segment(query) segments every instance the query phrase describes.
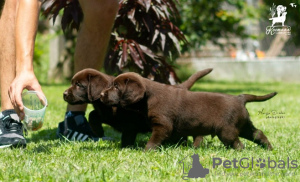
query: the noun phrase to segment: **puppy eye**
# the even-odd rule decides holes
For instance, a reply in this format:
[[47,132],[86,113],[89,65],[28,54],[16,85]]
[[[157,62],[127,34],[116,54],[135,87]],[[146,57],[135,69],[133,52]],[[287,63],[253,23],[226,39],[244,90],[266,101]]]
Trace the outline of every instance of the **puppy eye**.
[[82,83],[76,82],[75,85],[79,87],[80,88],[81,88],[85,89],[86,87],[81,84]]
[[116,84],[114,84],[114,88],[118,90],[119,90],[118,85]]

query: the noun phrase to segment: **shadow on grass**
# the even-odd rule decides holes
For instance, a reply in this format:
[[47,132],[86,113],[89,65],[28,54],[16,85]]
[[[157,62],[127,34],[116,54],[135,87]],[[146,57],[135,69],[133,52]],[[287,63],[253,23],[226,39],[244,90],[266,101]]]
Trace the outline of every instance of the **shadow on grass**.
[[34,143],[41,141],[41,140],[44,141],[49,141],[58,139],[56,135],[57,128],[52,128],[54,129],[44,129],[40,131],[36,132],[31,132],[31,137],[27,139],[28,143],[31,142],[36,142]]
[[50,154],[51,152],[51,148],[56,148],[62,145],[59,143],[52,143],[50,144],[40,144],[34,148],[33,148],[32,152],[37,153],[41,153]]

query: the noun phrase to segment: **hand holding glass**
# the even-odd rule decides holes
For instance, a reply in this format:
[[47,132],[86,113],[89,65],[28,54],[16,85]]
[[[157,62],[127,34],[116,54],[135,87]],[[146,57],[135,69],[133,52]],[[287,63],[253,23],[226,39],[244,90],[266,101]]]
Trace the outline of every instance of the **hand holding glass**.
[[23,121],[26,129],[32,131],[36,131],[40,129],[42,127],[44,119],[45,112],[47,105],[47,100],[46,98],[40,99],[38,96],[38,92],[34,91],[27,91],[22,94],[22,99],[24,107],[24,110],[25,116]]

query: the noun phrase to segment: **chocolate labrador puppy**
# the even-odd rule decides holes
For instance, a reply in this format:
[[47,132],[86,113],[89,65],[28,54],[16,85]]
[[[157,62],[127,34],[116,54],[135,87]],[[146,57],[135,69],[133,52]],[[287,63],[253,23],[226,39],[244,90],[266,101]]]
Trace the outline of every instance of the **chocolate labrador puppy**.
[[115,78],[113,82],[113,86],[105,90],[101,94],[101,101],[108,105],[119,105],[126,109],[134,110],[142,114],[150,120],[152,135],[146,146],[146,150],[157,148],[164,141],[169,138],[178,137],[194,136],[196,139],[194,145],[197,146],[201,136],[208,135],[217,135],[226,147],[231,147],[235,149],[243,149],[244,147],[239,138],[239,136],[254,142],[271,150],[272,146],[262,131],[254,127],[250,119],[249,114],[245,106],[246,102],[258,102],[268,100],[277,94],[276,92],[261,96],[243,94],[236,96],[221,93],[199,92],[192,92],[185,89],[180,89],[167,85],[151,81],[135,73],[124,73]]
[[[93,103],[94,109],[89,115],[89,123],[94,133],[99,137],[104,136],[104,132],[102,127],[102,123],[108,124],[118,131],[122,133],[121,142],[121,146],[125,147],[134,145],[135,139],[137,134],[140,133],[150,132],[151,128],[148,121],[146,122],[147,118],[140,114],[133,111],[129,111],[124,109],[120,107],[114,107],[108,106],[104,104],[100,101],[100,93],[106,88],[112,84],[114,77],[105,74],[93,69],[84,69],[74,75],[71,82],[73,84],[63,93],[64,99],[70,104],[74,104]],[[187,80],[181,84],[171,87],[176,87],[180,89],[190,89],[195,82],[195,81],[211,72],[213,69],[205,69],[194,74]],[[176,138],[176,141],[171,140],[171,142],[177,142],[181,140],[181,138]]]

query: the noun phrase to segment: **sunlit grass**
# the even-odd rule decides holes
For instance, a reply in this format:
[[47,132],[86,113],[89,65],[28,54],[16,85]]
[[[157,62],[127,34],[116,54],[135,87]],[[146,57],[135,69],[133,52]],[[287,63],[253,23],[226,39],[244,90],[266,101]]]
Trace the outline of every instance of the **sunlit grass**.
[[[105,132],[107,136],[113,137],[116,141],[83,142],[85,143],[61,141],[56,138],[57,124],[63,120],[67,104],[62,100],[62,93],[69,85],[44,85],[43,89],[49,102],[45,118],[45,122],[41,130],[29,133],[27,137],[28,145],[26,149],[0,149],[0,181],[7,181],[178,181],[182,180],[183,172],[182,166],[179,162],[186,157],[186,173],[191,162],[190,154],[199,154],[201,164],[211,172],[201,181],[296,181],[300,179],[299,168],[287,168],[287,163],[283,169],[266,167],[262,168],[257,167],[256,159],[265,159],[268,166],[268,158],[277,162],[281,160],[287,162],[287,157],[291,160],[297,160],[296,164],[300,165],[299,140],[300,142],[299,131],[300,126],[299,117],[300,94],[299,89],[300,84],[274,83],[240,83],[200,81],[191,90],[198,91],[220,92],[237,95],[243,93],[263,95],[277,90],[278,95],[270,100],[260,103],[248,103],[247,107],[254,125],[265,133],[274,147],[274,151],[268,151],[249,141],[241,139],[245,145],[245,149],[241,151],[226,149],[217,137],[213,138],[207,136],[202,147],[195,150],[192,146],[192,140],[190,139],[187,146],[174,146],[164,145],[158,151],[144,152],[144,147],[151,134],[139,134],[137,141],[137,147],[133,149],[120,149],[120,134],[105,125]],[[245,168],[239,167],[226,168],[221,165],[213,169],[213,157],[231,161],[235,159],[239,160],[245,158],[254,159],[254,167]],[[282,112],[285,118],[269,119],[263,114],[258,114],[263,110],[269,112]],[[87,113],[91,111],[93,107],[89,106]]]

